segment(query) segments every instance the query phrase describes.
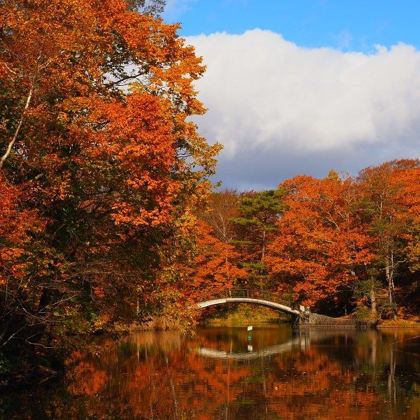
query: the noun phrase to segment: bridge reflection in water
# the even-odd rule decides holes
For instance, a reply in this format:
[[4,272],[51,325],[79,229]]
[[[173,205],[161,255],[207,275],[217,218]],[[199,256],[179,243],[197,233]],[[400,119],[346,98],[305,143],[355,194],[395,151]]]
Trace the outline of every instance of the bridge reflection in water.
[[[293,352],[300,352],[308,350],[312,344],[332,337],[343,336],[346,343],[348,339],[355,337],[355,332],[352,330],[333,331],[313,330],[307,330],[302,333],[294,334],[289,338],[283,337],[285,341],[277,344],[260,347],[255,352],[252,343],[252,338],[248,337],[248,351],[234,351],[231,345],[229,351],[207,347],[196,347],[193,351],[197,354],[203,357],[212,359],[233,360],[241,361],[244,360],[251,360]],[[238,327],[233,330],[241,330]],[[258,333],[262,332],[257,329]],[[260,330],[264,330],[263,326]],[[237,334],[241,331],[235,332]]]
[[280,344],[267,347],[257,351],[253,351],[233,353],[209,348],[200,348],[195,351],[201,356],[214,359],[248,360],[256,359],[292,351],[294,348],[304,350],[309,346],[309,341],[304,339],[306,337],[297,337],[285,343]]

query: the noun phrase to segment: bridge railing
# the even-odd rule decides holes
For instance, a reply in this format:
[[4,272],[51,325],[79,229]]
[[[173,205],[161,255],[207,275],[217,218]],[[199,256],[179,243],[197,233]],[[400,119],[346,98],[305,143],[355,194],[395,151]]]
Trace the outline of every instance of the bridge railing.
[[285,296],[279,293],[273,292],[268,290],[260,289],[233,288],[232,288],[211,296],[212,297],[208,297],[212,299],[223,298],[246,298],[259,299],[273,302],[282,304],[289,307],[295,307],[294,303],[290,300],[285,298]]

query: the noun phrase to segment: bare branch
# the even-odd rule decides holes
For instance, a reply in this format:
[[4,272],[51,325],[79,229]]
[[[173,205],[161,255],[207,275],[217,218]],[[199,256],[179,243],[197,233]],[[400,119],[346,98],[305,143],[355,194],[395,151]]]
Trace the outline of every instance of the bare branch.
[[15,75],[17,75],[17,72],[10,68],[10,67],[7,63],[3,62],[2,64],[4,65],[9,72]]
[[4,163],[9,156],[12,150],[13,146],[16,141],[23,123],[26,112],[29,107],[32,98],[33,92],[33,85],[32,85],[29,91],[25,105],[25,106],[22,112],[20,120],[14,134],[12,139],[9,143],[5,153],[4,154],[1,158],[0,161],[0,169],[3,167]]

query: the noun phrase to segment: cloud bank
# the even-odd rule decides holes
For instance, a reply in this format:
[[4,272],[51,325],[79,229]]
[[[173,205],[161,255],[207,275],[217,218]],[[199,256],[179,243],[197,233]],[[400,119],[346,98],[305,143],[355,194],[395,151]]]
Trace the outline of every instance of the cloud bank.
[[220,33],[189,37],[188,42],[195,46],[198,54],[203,56],[207,69],[205,76],[197,82],[200,97],[209,110],[207,115],[197,120],[201,131],[211,142],[219,141],[226,146],[220,157],[219,176],[226,186],[240,188],[261,188],[274,186],[286,177],[302,173],[323,176],[332,168],[354,172],[366,166],[395,158],[418,157],[420,149],[420,52],[410,45],[400,44],[388,48],[377,46],[372,53],[346,52],[329,48],[303,48],[285,40],[281,35],[268,31],[254,29],[239,35]]

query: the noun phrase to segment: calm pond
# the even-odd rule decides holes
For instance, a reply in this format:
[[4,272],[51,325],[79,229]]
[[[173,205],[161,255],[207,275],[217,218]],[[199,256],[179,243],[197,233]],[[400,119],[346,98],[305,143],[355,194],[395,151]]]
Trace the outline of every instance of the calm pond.
[[175,332],[143,332],[118,340],[100,340],[88,351],[80,348],[67,362],[67,374],[61,381],[43,385],[11,395],[0,395],[0,418],[109,419],[420,419],[420,346],[419,331],[360,332],[352,331],[322,331],[318,330],[295,332],[288,326],[257,327],[249,334],[245,328],[200,328],[193,338],[186,338]]

